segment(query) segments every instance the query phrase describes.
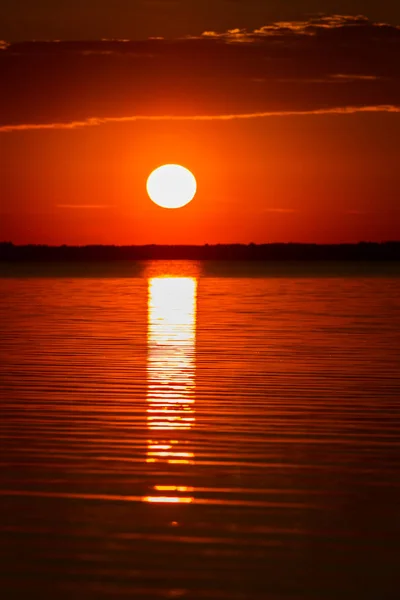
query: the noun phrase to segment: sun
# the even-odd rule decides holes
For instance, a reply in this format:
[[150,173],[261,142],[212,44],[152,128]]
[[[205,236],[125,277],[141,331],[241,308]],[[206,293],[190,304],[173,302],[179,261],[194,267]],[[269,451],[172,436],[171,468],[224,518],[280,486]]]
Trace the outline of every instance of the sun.
[[154,170],[147,179],[146,189],[150,199],[160,207],[172,209],[183,207],[191,201],[196,193],[197,185],[195,177],[189,169],[177,164],[166,164]]

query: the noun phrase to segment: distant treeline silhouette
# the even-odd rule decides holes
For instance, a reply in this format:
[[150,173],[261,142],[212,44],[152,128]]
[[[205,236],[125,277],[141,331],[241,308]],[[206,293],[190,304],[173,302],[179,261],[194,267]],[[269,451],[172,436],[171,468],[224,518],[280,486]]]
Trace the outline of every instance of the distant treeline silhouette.
[[10,242],[0,242],[0,261],[7,262],[21,262],[106,261],[160,259],[225,260],[276,261],[319,261],[323,260],[346,261],[400,261],[400,241],[390,241],[382,243],[362,242],[355,244],[314,244],[292,243],[250,244],[184,245],[147,245],[137,246],[93,245],[79,246],[15,245]]

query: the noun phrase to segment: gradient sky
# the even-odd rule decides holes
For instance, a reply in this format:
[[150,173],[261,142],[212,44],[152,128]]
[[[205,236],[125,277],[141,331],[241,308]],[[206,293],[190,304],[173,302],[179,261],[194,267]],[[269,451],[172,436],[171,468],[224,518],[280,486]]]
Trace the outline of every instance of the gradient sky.
[[[337,1],[296,1],[266,4],[263,0],[216,0],[212,1],[138,0],[41,2],[39,8],[26,0],[3,1],[0,11],[0,82],[0,239],[21,243],[75,244],[98,243],[130,244],[301,241],[329,242],[400,239],[400,27],[399,2]],[[177,161],[192,170],[198,180],[198,192],[192,204],[172,212],[155,206],[146,195],[145,184],[148,175],[157,165]]]

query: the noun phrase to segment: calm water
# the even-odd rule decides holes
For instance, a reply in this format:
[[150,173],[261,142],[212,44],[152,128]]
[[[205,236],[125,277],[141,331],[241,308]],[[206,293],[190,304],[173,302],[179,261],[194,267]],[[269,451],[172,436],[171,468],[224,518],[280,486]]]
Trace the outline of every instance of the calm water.
[[70,598],[307,599],[370,598],[376,600],[398,598],[400,549],[400,275],[365,266],[259,266],[157,262],[143,265],[110,265],[21,268],[19,275],[0,278],[0,397],[1,401],[0,558],[1,598]]

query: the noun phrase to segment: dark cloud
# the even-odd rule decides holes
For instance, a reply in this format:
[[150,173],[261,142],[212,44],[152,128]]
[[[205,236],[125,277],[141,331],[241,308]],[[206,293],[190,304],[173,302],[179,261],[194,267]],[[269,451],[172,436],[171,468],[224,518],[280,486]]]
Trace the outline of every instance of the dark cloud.
[[380,23],[372,23],[365,16],[316,16],[307,21],[273,23],[252,31],[236,29],[224,33],[206,32],[199,37],[174,40],[152,39],[144,41],[106,40],[95,42],[31,42],[0,45],[0,76],[2,83],[0,102],[0,126],[3,131],[24,126],[68,127],[151,118],[245,118],[275,114],[293,114],[377,110],[400,111],[400,28]]

